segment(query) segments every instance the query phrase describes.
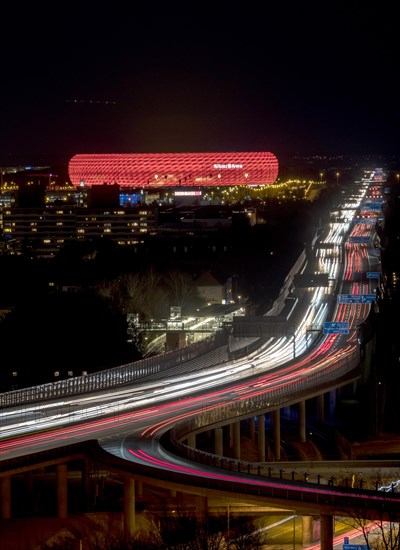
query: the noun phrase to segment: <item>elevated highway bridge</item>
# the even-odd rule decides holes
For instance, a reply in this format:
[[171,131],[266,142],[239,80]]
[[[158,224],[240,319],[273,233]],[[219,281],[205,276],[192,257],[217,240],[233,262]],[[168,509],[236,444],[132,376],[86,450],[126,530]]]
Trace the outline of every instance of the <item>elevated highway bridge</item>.
[[[338,304],[328,288],[324,286],[300,291],[293,335],[270,335],[257,341],[250,350],[246,344],[246,353],[230,353],[228,344],[214,339],[215,358],[209,362],[211,350],[200,346],[146,361],[48,387],[32,388],[0,397],[2,408],[2,430],[0,444],[1,513],[4,520],[12,516],[12,478],[42,468],[55,468],[58,517],[68,517],[68,464],[81,463],[83,495],[90,495],[92,469],[116,473],[123,482],[124,527],[127,538],[135,529],[135,498],[141,498],[143,484],[152,484],[170,491],[196,495],[197,513],[206,515],[208,497],[239,499],[251,506],[265,504],[304,515],[317,516],[321,519],[321,549],[332,548],[333,516],[358,512],[364,517],[400,521],[400,495],[393,491],[389,493],[374,485],[364,486],[335,485],[333,481],[343,464],[331,465],[332,476],[321,475],[315,479],[301,479],[305,472],[302,463],[283,477],[280,456],[280,412],[284,408],[297,406],[300,440],[306,440],[306,401],[317,400],[320,421],[324,420],[327,399],[332,399],[337,389],[354,386],[364,375],[362,368],[369,343],[358,343],[355,329],[344,335],[314,335],[310,343],[309,326],[319,327],[324,320],[346,321],[354,329],[367,318],[374,304]],[[354,243],[349,248],[342,242],[344,262],[331,266],[332,259],[319,258],[320,268],[338,281],[334,292],[370,293],[369,283],[354,281],[354,273],[368,269],[369,261],[366,246]],[[240,452],[241,424],[249,422],[259,457],[254,463],[241,460]],[[272,418],[274,447],[272,463],[266,460],[265,428],[266,416]],[[197,448],[196,436],[208,431],[215,447],[213,453]],[[326,240],[351,231],[351,222],[347,231],[333,223]],[[231,459],[227,460],[225,437],[228,432]],[[387,464],[389,476],[399,464]]]

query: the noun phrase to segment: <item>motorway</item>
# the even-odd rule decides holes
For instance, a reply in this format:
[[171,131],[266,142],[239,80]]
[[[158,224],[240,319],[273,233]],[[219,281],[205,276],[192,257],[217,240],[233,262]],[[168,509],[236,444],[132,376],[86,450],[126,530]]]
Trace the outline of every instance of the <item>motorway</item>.
[[[371,218],[354,219],[371,185],[363,183],[356,193],[351,189],[351,196],[343,196],[336,216],[314,244],[315,259],[306,267],[327,275],[331,283],[327,286],[306,288],[294,294],[293,306],[287,317],[294,331],[286,336],[269,338],[252,356],[212,367],[188,372],[185,363],[176,367],[170,376],[153,376],[131,385],[80,396],[66,396],[60,400],[1,409],[0,456],[2,460],[24,456],[39,451],[96,438],[107,452],[131,463],[132,467],[151,468],[154,479],[170,473],[181,476],[182,483],[202,483],[207,487],[214,480],[235,485],[238,493],[246,491],[252,486],[267,495],[274,485],[286,490],[317,501],[342,491],[343,503],[349,495],[342,489],[314,483],[296,484],[268,479],[241,472],[227,472],[213,466],[196,463],[174,454],[160,445],[161,438],[171,429],[185,421],[194,422],[198,429],[204,419],[204,430],[210,418],[228,421],[234,410],[234,418],[245,418],[295,403],[306,396],[317,396],[323,388],[338,388],[343,376],[356,380],[359,375],[356,368],[360,362],[359,326],[367,318],[371,307],[377,307],[375,301],[364,301],[361,297],[374,295],[377,280],[366,278],[365,273],[380,271],[378,252]],[[372,507],[390,501],[398,506],[399,498],[381,491],[373,495],[363,495],[361,490],[357,496]],[[347,323],[348,333],[323,333],[324,322]],[[348,299],[340,302],[338,295]]]

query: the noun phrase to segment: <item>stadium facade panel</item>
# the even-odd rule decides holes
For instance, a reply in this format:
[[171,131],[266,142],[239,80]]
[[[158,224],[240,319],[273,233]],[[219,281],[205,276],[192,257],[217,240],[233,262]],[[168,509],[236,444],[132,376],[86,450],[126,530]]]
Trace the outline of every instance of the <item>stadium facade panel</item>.
[[163,153],[141,154],[76,154],[70,160],[68,166],[69,178],[74,186],[92,186],[108,184],[117,184],[123,187],[140,187],[145,189],[169,187],[194,187],[266,185],[274,183],[278,175],[279,166],[276,156],[269,152],[235,152],[231,153]]

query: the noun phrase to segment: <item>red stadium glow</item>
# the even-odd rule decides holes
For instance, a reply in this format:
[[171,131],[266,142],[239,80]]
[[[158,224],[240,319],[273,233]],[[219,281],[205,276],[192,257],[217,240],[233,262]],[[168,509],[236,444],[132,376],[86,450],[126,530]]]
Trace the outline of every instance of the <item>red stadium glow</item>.
[[267,152],[236,152],[232,153],[168,153],[146,154],[77,154],[70,159],[68,169],[70,180],[74,186],[93,186],[107,184],[117,184],[123,187],[139,187],[149,189],[153,188],[174,187],[242,186],[253,185],[266,185],[274,183],[278,174],[278,161],[274,154]]

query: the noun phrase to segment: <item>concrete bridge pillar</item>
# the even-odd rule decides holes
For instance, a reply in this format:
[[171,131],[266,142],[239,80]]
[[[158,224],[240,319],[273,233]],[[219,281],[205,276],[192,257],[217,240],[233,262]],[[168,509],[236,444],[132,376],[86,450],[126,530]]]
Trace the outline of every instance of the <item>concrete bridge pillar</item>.
[[336,411],[336,390],[334,389],[329,392],[329,408],[330,416],[334,416]]
[[57,513],[58,517],[63,519],[67,518],[68,514],[68,493],[67,470],[67,463],[62,463],[56,465],[56,475],[57,497]]
[[261,462],[265,462],[265,418],[264,414],[257,416],[258,432],[258,461]]
[[333,515],[321,514],[320,519],[320,527],[321,533],[320,537],[321,545],[321,550],[333,550]]
[[240,460],[240,430],[241,426],[240,425],[240,421],[238,421],[233,424],[233,450],[234,458],[238,460]]
[[25,473],[25,480],[26,490],[28,493],[32,493],[33,491],[34,486],[33,479],[33,470],[29,470],[29,471]]
[[11,519],[11,477],[12,476],[8,475],[0,478],[0,484],[1,509],[1,519]]
[[255,439],[255,433],[256,435],[255,426],[255,418],[253,417],[252,416],[249,420],[249,436],[254,443]]
[[126,542],[128,543],[134,534],[136,526],[135,523],[135,482],[133,478],[129,476],[125,476],[124,481],[124,537]]
[[204,496],[196,496],[195,499],[195,511],[196,517],[200,522],[204,522],[206,520],[208,512],[208,498]]
[[273,411],[272,423],[273,427],[273,434],[274,446],[275,458],[276,462],[281,460],[280,441],[280,409]]
[[303,514],[302,519],[302,542],[303,546],[305,546],[309,544],[313,541],[313,520],[312,516],[304,516]]
[[319,422],[322,423],[325,421],[325,402],[324,397],[325,399],[325,394],[322,394],[317,397],[318,410],[317,408],[317,414]]
[[191,434],[188,438],[188,446],[195,449],[196,447],[196,436],[195,434]]
[[30,514],[34,511],[34,499],[35,495],[34,490],[34,481],[33,470],[30,470],[25,473],[25,486],[26,490],[25,507],[26,512]]
[[135,492],[136,498],[142,498],[143,496],[143,482],[140,480],[136,480],[135,483]]
[[303,400],[299,402],[299,434],[300,442],[304,443],[305,441],[306,443],[306,402],[307,401]]
[[84,512],[91,510],[92,487],[91,482],[91,478],[90,474],[91,466],[89,460],[85,460],[83,463],[82,472],[82,483],[83,499],[83,503],[82,507]]
[[221,428],[215,428],[214,433],[214,451],[217,456],[223,456],[223,429]]
[[180,491],[177,491],[176,497],[176,501],[178,509],[183,509],[184,507],[185,498],[185,494]]

